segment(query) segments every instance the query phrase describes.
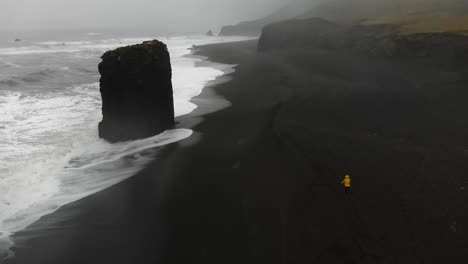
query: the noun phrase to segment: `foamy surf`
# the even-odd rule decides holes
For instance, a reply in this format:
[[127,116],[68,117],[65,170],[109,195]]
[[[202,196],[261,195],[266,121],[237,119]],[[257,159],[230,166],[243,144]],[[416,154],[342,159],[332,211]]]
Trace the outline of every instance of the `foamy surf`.
[[4,256],[13,256],[9,249],[12,245],[9,235],[23,229],[37,220],[42,216],[53,212],[64,205],[105,189],[135,174],[152,160],[157,147],[173,143],[189,137],[193,132],[188,129],[170,130],[151,138],[114,144],[109,143],[98,138],[95,126],[100,118],[100,110],[96,93],[97,89],[90,90],[88,96],[78,94],[86,94],[85,87],[78,87],[83,90],[74,95],[51,95],[47,97],[25,97],[15,93],[0,99],[0,111],[5,114],[1,120],[3,136],[0,145],[2,151],[0,155],[0,233],[0,253]]
[[[98,138],[97,131],[97,123],[102,119],[97,67],[99,57],[104,51],[124,45],[135,44],[153,38],[113,39],[29,42],[21,46],[0,48],[0,78],[0,182],[0,259],[13,256],[11,235],[27,227],[45,215],[55,212],[62,206],[103,190],[136,174],[152,161],[159,147],[185,139],[191,135],[192,131],[188,129],[170,130],[151,138],[114,144],[110,144]],[[178,38],[159,38],[168,45],[171,55],[176,117],[192,112],[197,106],[189,101],[200,93],[206,84],[224,73],[220,70],[212,67],[194,67],[200,59],[188,57],[192,45],[244,40],[245,38],[176,37]]]
[[[3,203],[8,206],[3,206],[0,215],[4,237],[21,230],[38,220],[43,216],[54,212],[62,206],[83,198],[108,188],[134,175],[152,161],[158,147],[173,143],[189,137],[193,132],[188,129],[168,130],[157,136],[145,139],[115,144],[111,144],[104,141],[97,142],[89,148],[76,149],[74,153],[59,159],[45,170],[56,177],[46,177],[30,170],[36,166],[29,166],[24,170],[25,174],[35,174],[36,179],[21,180],[7,182],[11,186],[21,186],[21,192],[7,192],[2,195]],[[3,245],[7,251],[2,254],[13,257],[13,253],[9,249],[12,241],[5,240]]]

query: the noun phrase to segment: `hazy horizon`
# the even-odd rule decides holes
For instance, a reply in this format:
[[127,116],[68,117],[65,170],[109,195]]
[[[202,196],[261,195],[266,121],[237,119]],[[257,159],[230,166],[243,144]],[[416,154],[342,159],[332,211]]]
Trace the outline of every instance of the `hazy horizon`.
[[77,30],[81,29],[94,30],[102,29],[115,30],[119,29],[126,30],[136,29],[149,30],[168,33],[201,32],[211,29],[217,31],[221,26],[237,23],[241,21],[255,19],[265,16],[290,3],[304,1],[304,0],[191,0],[161,0],[157,1],[143,0],[101,0],[97,1],[87,0],[69,0],[65,2],[61,0],[4,0],[0,14],[0,31],[11,31]]

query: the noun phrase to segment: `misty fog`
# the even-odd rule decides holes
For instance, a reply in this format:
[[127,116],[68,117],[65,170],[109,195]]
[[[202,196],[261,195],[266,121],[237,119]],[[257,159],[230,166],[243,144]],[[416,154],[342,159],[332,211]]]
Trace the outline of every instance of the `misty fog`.
[[155,31],[174,32],[202,32],[211,29],[217,30],[223,25],[236,23],[244,20],[255,19],[266,15],[289,3],[300,2],[305,0],[131,0],[39,0],[2,0],[0,11],[0,31],[66,29],[150,29]]

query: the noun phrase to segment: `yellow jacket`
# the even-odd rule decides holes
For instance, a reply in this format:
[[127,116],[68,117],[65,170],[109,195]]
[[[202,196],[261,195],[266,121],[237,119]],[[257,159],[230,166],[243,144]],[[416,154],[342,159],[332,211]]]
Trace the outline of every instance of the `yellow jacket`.
[[350,176],[346,175],[348,176],[345,176],[345,178],[341,183],[346,187],[351,187],[351,180]]

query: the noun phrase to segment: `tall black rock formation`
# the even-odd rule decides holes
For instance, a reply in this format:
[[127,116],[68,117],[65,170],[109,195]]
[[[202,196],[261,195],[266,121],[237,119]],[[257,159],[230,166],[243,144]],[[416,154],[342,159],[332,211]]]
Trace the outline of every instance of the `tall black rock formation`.
[[101,57],[102,61],[99,65],[99,71],[101,75],[100,84],[100,90],[102,98],[102,109],[103,119],[99,126],[99,136],[111,142],[123,141],[149,137],[160,133],[174,126],[174,108],[173,104],[172,75],[169,53],[165,44],[157,40],[153,40],[136,45],[123,47],[107,52]]

